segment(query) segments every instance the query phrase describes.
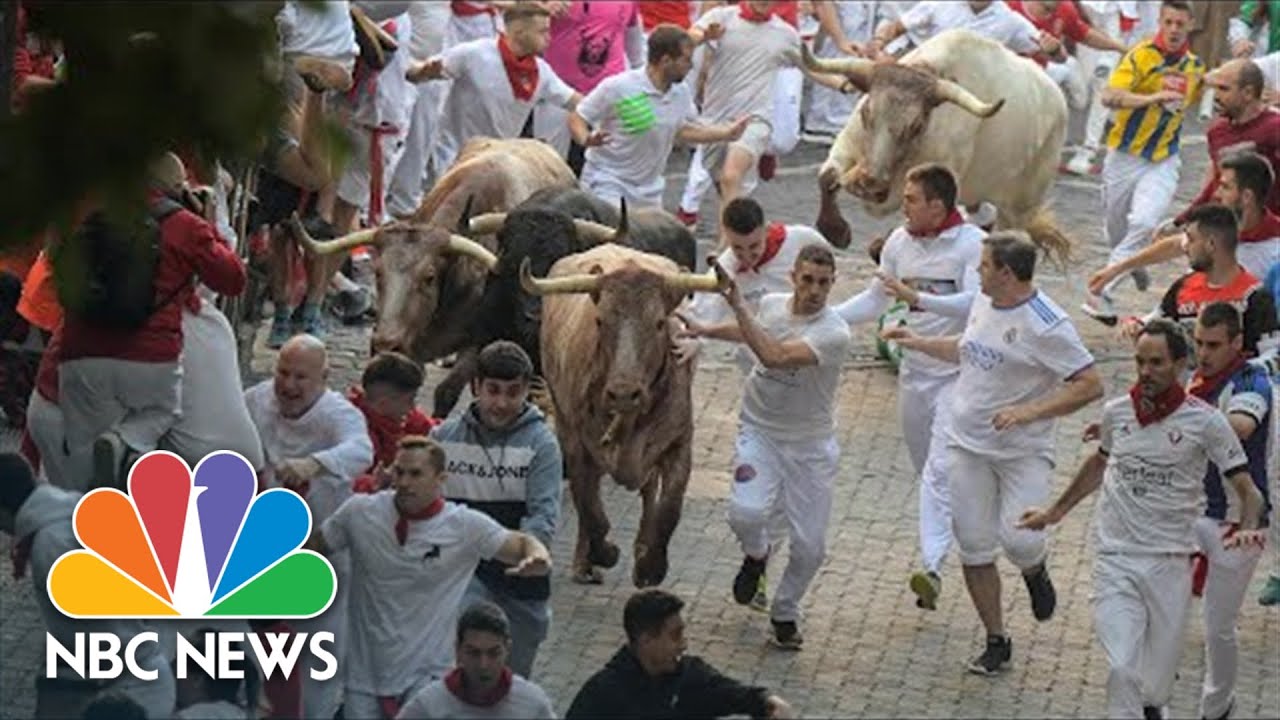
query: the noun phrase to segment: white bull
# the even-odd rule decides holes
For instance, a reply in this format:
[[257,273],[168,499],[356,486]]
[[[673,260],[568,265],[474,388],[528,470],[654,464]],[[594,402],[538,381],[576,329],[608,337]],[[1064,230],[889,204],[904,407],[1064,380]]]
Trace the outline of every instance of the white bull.
[[932,162],[946,165],[957,175],[961,203],[972,207],[985,200],[997,206],[999,227],[1025,229],[1040,245],[1065,257],[1070,245],[1042,210],[1057,171],[1068,122],[1068,109],[1061,91],[1038,65],[995,42],[963,29],[936,35],[892,65],[859,58],[820,60],[805,52],[805,62],[811,70],[844,75],[865,94],[836,139],[818,176],[823,200],[817,226],[832,244],[847,244],[849,230],[835,202],[840,187],[861,199],[870,215],[881,217],[899,209],[905,173],[918,164]]

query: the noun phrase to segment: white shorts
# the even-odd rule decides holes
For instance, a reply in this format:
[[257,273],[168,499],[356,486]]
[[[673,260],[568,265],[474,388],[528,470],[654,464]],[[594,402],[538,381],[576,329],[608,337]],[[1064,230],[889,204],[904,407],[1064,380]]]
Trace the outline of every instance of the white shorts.
[[[373,199],[371,195],[372,185],[372,172],[375,168],[372,150],[372,140],[376,133],[373,129],[361,126],[348,127],[347,134],[352,143],[352,153],[337,183],[337,196],[348,205],[368,210]],[[377,135],[381,143],[380,171],[381,175],[381,196],[378,201],[384,209],[374,221],[378,224],[385,222],[385,199],[393,177],[392,173],[404,148],[405,130],[399,129],[392,132],[377,131]]]
[[730,143],[722,143],[702,145],[704,166],[714,179],[719,177],[730,147],[737,147],[752,156],[748,172],[753,174],[757,160],[769,152],[772,142],[772,125],[762,118],[752,118],[739,139]]
[[948,447],[947,467],[954,535],[962,564],[968,566],[986,565],[994,562],[1000,548],[1013,564],[1024,571],[1043,562],[1046,552],[1045,532],[1014,528],[1014,524],[1025,510],[1033,506],[1044,507],[1051,497],[1053,463],[1045,456],[1032,456],[1009,459],[995,458],[952,445]]

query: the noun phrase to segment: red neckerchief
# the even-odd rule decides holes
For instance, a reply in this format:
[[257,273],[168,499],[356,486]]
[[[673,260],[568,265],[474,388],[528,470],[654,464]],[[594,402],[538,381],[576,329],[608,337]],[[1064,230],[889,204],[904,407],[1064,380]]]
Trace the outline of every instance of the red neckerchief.
[[468,705],[480,707],[492,707],[505,698],[511,689],[513,678],[511,669],[504,667],[496,685],[492,690],[475,697],[469,696],[465,693],[463,674],[461,668],[456,668],[447,674],[444,679],[444,683],[447,689],[457,698]]
[[1219,373],[1209,376],[1203,375],[1197,369],[1188,385],[1187,392],[1209,403],[1222,385],[1226,382],[1241,368],[1246,364],[1247,360],[1242,356],[1238,356],[1233,363]]
[[498,49],[514,95],[518,99],[524,101],[531,100],[538,86],[539,74],[536,55],[532,54],[517,58],[510,46],[506,34],[500,34],[498,38]]
[[387,464],[394,457],[396,445],[403,434],[403,422],[376,412],[368,406],[362,388],[353,387],[348,390],[346,397],[364,415],[374,450],[374,460],[371,468],[381,464]]
[[13,580],[21,580],[25,575],[29,562],[34,533],[18,540],[11,546],[10,555],[13,567]]
[[406,543],[409,526],[409,521],[417,521],[429,519],[440,513],[444,509],[445,502],[443,497],[438,497],[422,510],[412,513],[405,513],[397,507],[398,517],[395,528],[396,537],[401,547]]
[[452,14],[462,17],[470,17],[485,14],[493,17],[496,13],[496,9],[491,6],[479,6],[469,2],[453,1],[451,5]]
[[1265,242],[1280,237],[1280,216],[1264,208],[1264,216],[1260,221],[1249,228],[1241,230],[1239,234],[1239,243]]
[[777,256],[785,240],[786,234],[785,226],[780,223],[771,223],[768,227],[766,237],[766,243],[761,255],[753,265],[749,266],[739,263],[737,272],[757,271],[765,264]]
[[763,13],[759,13],[749,6],[747,2],[740,2],[740,17],[750,22],[761,23],[768,22],[774,15],[774,9],[771,7]]
[[1157,32],[1152,41],[1154,46],[1160,51],[1167,61],[1178,60],[1182,58],[1188,51],[1190,46],[1189,39],[1184,41],[1182,45],[1176,48],[1170,48],[1161,32]]
[[1166,391],[1154,399],[1149,399],[1142,395],[1139,384],[1135,384],[1130,390],[1129,394],[1140,426],[1144,427],[1160,421],[1174,412],[1185,401],[1186,393],[1181,386],[1173,382]]
[[939,226],[934,229],[921,234],[911,234],[916,238],[922,238],[935,237],[950,229],[960,225],[964,223],[964,219],[958,209],[953,209],[946,217]]

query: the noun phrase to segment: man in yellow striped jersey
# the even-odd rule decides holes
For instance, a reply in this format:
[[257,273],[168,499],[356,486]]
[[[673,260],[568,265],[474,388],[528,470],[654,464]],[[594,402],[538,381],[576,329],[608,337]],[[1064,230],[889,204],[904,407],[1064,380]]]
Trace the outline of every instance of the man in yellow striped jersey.
[[[1161,3],[1158,31],[1154,37],[1137,43],[1123,58],[1112,73],[1101,102],[1112,111],[1105,132],[1108,149],[1103,168],[1103,196],[1107,237],[1112,248],[1109,263],[1117,262],[1137,253],[1149,240],[1167,212],[1177,186],[1180,163],[1179,147],[1185,111],[1198,103],[1207,66],[1189,50],[1189,34],[1193,24],[1190,3],[1183,0],[1165,0]],[[1085,312],[1107,324],[1115,324],[1116,317],[1108,292],[1114,283],[1098,295],[1089,295],[1084,306]],[[1139,289],[1145,289],[1146,277],[1134,273]]]

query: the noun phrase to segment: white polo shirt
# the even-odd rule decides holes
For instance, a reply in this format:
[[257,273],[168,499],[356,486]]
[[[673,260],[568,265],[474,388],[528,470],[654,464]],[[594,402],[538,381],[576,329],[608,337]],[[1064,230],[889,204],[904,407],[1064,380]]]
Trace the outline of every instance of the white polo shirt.
[[529,101],[520,100],[515,97],[495,38],[482,38],[449,48],[442,55],[445,76],[451,80],[449,92],[442,105],[441,132],[435,153],[439,173],[450,166],[465,143],[476,136],[506,139],[518,137],[527,119],[537,104],[546,103],[567,109],[575,91],[560,79],[548,63],[540,57],[536,58],[538,69],[538,85]]
[[666,93],[660,92],[651,81],[644,66],[605,79],[581,101],[576,111],[594,128],[607,132],[610,138],[604,145],[586,149],[582,183],[589,188],[596,183],[613,183],[625,189],[627,199],[648,206],[660,207],[665,186],[663,174],[678,131],[697,115],[691,89],[683,82],[671,84]]
[[966,1],[950,1],[924,0],[905,12],[900,19],[913,43],[918,46],[941,32],[952,29],[966,29],[1000,43],[1014,52],[1023,55],[1033,54],[1039,50],[1039,31],[1028,19],[1008,8],[1004,2],[997,0],[980,12],[975,13]]
[[841,367],[852,343],[848,327],[828,306],[810,316],[795,316],[791,310],[792,294],[768,294],[761,299],[757,319],[766,333],[776,339],[784,341],[799,339],[808,344],[818,359],[817,365],[786,369],[770,369],[757,362],[747,380],[740,417],[741,421],[764,431],[772,438],[783,441],[800,441],[829,438],[835,432],[834,408]]
[[1247,456],[1224,414],[1198,398],[1190,396],[1168,417],[1144,427],[1138,423],[1131,399],[1127,395],[1107,402],[1103,410],[1099,451],[1107,456],[1101,498],[1096,508],[1094,530],[1098,553],[1155,554],[1188,554],[1196,550],[1195,521],[1202,515],[1206,498],[1204,484],[1209,461],[1223,470],[1222,476],[1247,467]]
[[997,431],[991,422],[998,411],[1043,397],[1059,388],[1061,384],[1094,364],[1094,359],[1079,337],[1067,314],[1048,296],[1037,290],[1029,299],[1012,308],[995,308],[989,297],[981,293],[974,298],[968,322],[960,341],[960,374],[952,391],[952,421],[947,428],[949,441],[967,450],[994,458],[1011,459],[1032,456],[1053,457],[1055,419],[1048,419]]
[[454,665],[454,641],[460,602],[480,560],[494,558],[509,532],[486,514],[447,501],[443,510],[427,520],[411,521],[404,546],[397,541],[395,529],[399,516],[392,489],[370,495],[358,494],[346,501],[322,526],[324,541],[333,551],[350,550],[352,563],[349,593],[349,645],[345,667],[348,688],[378,696],[398,696],[427,677],[440,678]]
[[754,116],[770,124],[774,115],[774,83],[778,69],[797,66],[800,56],[800,38],[797,31],[776,15],[765,22],[743,20],[738,3],[711,9],[696,21],[695,26],[703,31],[712,24],[720,24],[724,29],[723,37],[711,42],[703,104],[703,117],[709,123],[731,122],[745,116]]

